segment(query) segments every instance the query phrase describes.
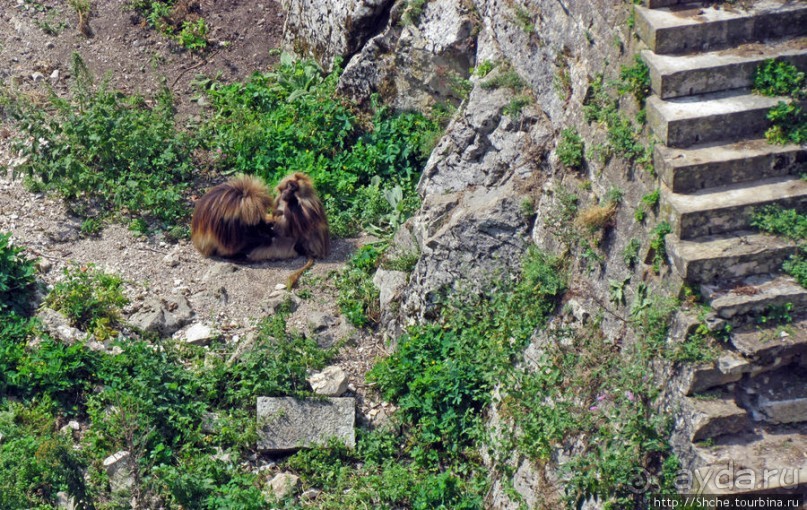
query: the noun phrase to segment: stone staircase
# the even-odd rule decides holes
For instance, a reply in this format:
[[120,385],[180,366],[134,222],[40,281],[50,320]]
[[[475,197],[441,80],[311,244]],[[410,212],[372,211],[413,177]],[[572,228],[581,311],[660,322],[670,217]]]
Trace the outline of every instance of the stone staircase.
[[[715,362],[686,365],[671,382],[676,420],[673,445],[684,469],[694,476],[694,490],[716,494],[807,493],[807,290],[781,271],[782,262],[797,249],[793,242],[754,231],[749,222],[753,210],[770,203],[807,211],[807,181],[799,178],[807,169],[807,147],[769,145],[764,139],[767,111],[781,99],[754,95],[750,89],[754,70],[765,59],[780,57],[807,71],[807,0],[751,0],[735,4],[670,0],[647,0],[636,8],[636,30],[648,49],[641,53],[650,70],[653,95],[647,101],[647,119],[659,143],[653,159],[662,183],[661,215],[673,227],[665,242],[671,263],[683,280],[699,290],[712,311],[708,320],[715,330],[731,325],[730,339]],[[786,324],[760,326],[759,319],[776,306],[788,308],[792,319]]]

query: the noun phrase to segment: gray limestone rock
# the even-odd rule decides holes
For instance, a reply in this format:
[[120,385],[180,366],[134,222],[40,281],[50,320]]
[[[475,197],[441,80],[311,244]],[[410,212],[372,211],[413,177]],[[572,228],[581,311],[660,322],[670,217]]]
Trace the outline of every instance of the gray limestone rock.
[[476,45],[475,31],[479,22],[478,18],[471,5],[453,0],[434,0],[425,4],[420,15],[415,19],[411,19],[408,4],[400,1],[391,10],[388,22],[350,61],[340,79],[339,90],[360,103],[366,102],[372,93],[378,92],[398,108],[424,110],[438,101],[450,100],[459,103],[464,96],[463,85],[473,64],[473,56]]
[[175,295],[161,299],[157,297],[149,297],[137,313],[133,314],[129,319],[129,323],[133,326],[144,331],[155,332],[165,336],[171,335],[189,323],[194,314],[187,299],[181,295]]
[[330,68],[338,56],[349,57],[358,51],[370,37],[382,29],[387,20],[388,12],[395,0],[349,0],[345,1],[329,0],[284,0],[282,4],[287,14],[284,36],[287,46],[299,53],[315,57],[325,68]]
[[352,449],[355,445],[355,399],[347,397],[343,398],[310,399],[304,400],[288,397],[257,397],[258,445],[259,450],[271,452],[284,452],[326,443],[330,438],[336,438]]
[[320,372],[313,374],[307,379],[313,390],[317,394],[332,397],[339,397],[347,391],[348,385],[348,377],[345,371],[340,366],[327,366]]
[[274,476],[267,484],[267,490],[266,494],[268,503],[271,502],[282,499],[296,491],[300,484],[300,478],[292,473],[282,472]]
[[209,326],[202,323],[198,323],[191,326],[185,333],[185,341],[189,344],[202,346],[207,345],[219,335]]
[[52,336],[55,339],[70,344],[87,337],[87,333],[71,326],[67,318],[59,312],[49,308],[43,308],[37,313],[37,317],[42,325],[44,331]]
[[109,477],[111,490],[113,494],[129,490],[132,488],[134,481],[132,475],[131,456],[129,451],[122,450],[106,458],[103,462],[103,466]]

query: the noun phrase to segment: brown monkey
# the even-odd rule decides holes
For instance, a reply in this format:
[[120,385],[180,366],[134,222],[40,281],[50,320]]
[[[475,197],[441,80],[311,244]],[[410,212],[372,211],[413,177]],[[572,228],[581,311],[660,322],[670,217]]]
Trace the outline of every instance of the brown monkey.
[[239,175],[211,189],[196,203],[191,224],[191,239],[197,250],[205,256],[215,256],[230,257],[251,252],[258,247],[274,244],[276,236],[274,230],[274,221],[272,217],[273,201],[268,187],[259,179],[253,176]]
[[311,180],[307,175],[298,172],[284,178],[278,185],[276,189],[277,196],[274,203],[274,217],[276,237],[271,245],[258,247],[249,254],[248,258],[255,260],[278,258],[288,258],[289,242],[294,251],[309,258],[305,266],[289,278],[289,287],[293,287],[300,275],[313,265],[313,259],[327,257],[330,252],[330,241],[328,224],[324,209]]

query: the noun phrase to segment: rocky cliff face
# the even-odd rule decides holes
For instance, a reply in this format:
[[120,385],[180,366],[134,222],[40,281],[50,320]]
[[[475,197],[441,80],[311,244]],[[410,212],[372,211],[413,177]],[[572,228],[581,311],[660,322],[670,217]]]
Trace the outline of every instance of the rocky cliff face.
[[[420,253],[419,261],[410,276],[381,269],[375,280],[381,289],[384,324],[393,341],[408,323],[431,319],[436,299],[447,290],[476,288],[517,269],[523,253],[531,242],[556,253],[567,248],[548,225],[559,206],[559,196],[565,188],[583,189],[578,206],[598,203],[609,189],[617,187],[624,194],[623,203],[636,204],[651,189],[651,179],[635,174],[617,157],[606,163],[593,161],[582,171],[565,170],[555,154],[556,136],[562,128],[575,125],[592,145],[603,141],[604,133],[583,121],[582,104],[596,75],[603,73],[613,77],[613,69],[629,58],[630,32],[626,19],[630,11],[599,0],[534,0],[527,2],[492,0],[436,0],[424,3],[419,16],[412,17],[413,2],[399,2],[375,19],[385,25],[347,60],[339,88],[361,104],[376,92],[398,107],[425,110],[453,105],[458,109],[427,163],[419,187],[423,207],[399,232],[394,250]],[[574,314],[581,322],[608,300],[608,279],[623,279],[634,274],[622,261],[622,252],[630,237],[646,237],[629,207],[620,207],[602,241],[600,262],[574,261],[576,277],[572,284]],[[299,27],[312,27],[337,12],[336,1],[320,3],[317,9],[302,9],[302,0],[290,0],[289,27],[297,27],[297,47],[312,48],[327,66],[335,53],[352,53],[343,42],[351,37],[344,33],[334,38],[332,24],[320,34]],[[487,503],[494,508],[519,508],[506,494],[505,486],[514,487],[531,507],[552,492],[552,473],[537,473],[529,462],[512,459],[516,475],[506,483],[497,483]],[[602,330],[614,342],[624,333],[624,312],[613,310],[603,318]],[[337,43],[325,43],[325,33]]]

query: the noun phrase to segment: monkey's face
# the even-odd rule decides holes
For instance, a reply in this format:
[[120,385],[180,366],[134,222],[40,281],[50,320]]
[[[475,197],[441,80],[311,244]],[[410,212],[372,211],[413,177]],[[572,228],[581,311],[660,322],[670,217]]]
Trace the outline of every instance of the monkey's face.
[[296,180],[292,179],[287,182],[282,188],[281,195],[281,199],[288,202],[294,199],[298,190],[299,190],[299,186]]

